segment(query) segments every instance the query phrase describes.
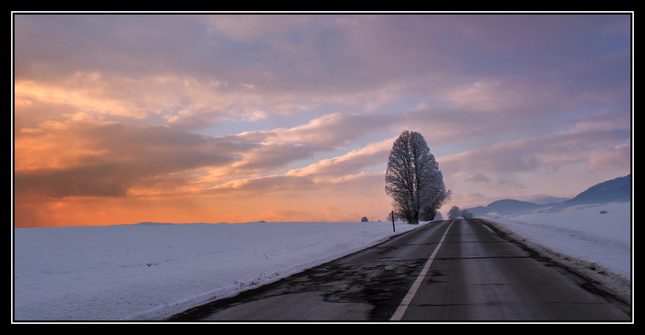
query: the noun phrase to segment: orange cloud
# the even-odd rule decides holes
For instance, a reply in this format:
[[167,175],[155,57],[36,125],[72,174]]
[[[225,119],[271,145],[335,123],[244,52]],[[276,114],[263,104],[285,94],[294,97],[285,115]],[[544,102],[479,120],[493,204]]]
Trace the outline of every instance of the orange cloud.
[[99,73],[81,74],[77,73],[63,82],[49,83],[30,80],[17,80],[14,86],[16,107],[21,107],[33,101],[47,105],[67,105],[73,110],[138,119],[144,118],[147,113],[142,108],[131,101],[110,96],[112,94],[106,80]]

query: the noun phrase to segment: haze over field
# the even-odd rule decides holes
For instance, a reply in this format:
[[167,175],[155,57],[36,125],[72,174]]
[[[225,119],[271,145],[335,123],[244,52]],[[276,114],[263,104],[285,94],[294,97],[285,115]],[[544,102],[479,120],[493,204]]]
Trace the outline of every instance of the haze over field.
[[420,131],[438,162],[447,188],[452,190],[452,201],[443,207],[444,214],[453,204],[466,209],[507,198],[529,201],[546,196],[569,198],[590,185],[631,173],[631,12],[521,15],[459,15],[433,14],[243,15],[221,14],[151,15],[119,14],[57,15],[13,12],[13,146],[15,227],[129,224],[139,222],[358,221],[362,217],[385,220],[392,200],[384,193],[384,171],[393,141],[403,130]]

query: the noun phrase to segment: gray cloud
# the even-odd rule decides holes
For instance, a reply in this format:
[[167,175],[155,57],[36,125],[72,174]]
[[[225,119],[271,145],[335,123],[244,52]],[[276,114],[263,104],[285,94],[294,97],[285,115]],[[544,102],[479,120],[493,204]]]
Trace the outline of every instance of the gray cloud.
[[[627,124],[615,128],[595,127],[584,126],[567,131],[518,140],[498,143],[476,149],[442,159],[442,166],[454,174],[461,172],[474,173],[489,173],[509,174],[521,172],[529,172],[541,169],[549,171],[556,170],[561,167],[577,164],[589,165],[593,160],[604,155],[605,151],[612,151],[624,145],[629,146],[629,136],[630,130]],[[624,158],[619,160],[623,166],[630,161]]]
[[490,183],[491,181],[491,179],[486,176],[482,174],[477,174],[464,180],[471,182],[482,183]]
[[[254,145],[232,141],[222,138],[210,138],[166,127],[139,127],[120,124],[96,125],[84,125],[75,123],[67,128],[50,134],[47,140],[63,144],[69,141],[79,142],[67,153],[64,147],[60,148],[58,167],[43,167],[15,171],[16,189],[22,192],[35,192],[54,197],[79,196],[123,196],[127,194],[128,189],[142,183],[151,183],[153,179],[163,178],[167,183],[169,179],[163,175],[174,173],[181,173],[195,169],[228,165],[239,159],[239,154]],[[177,182],[187,182],[182,178],[175,178]],[[73,152],[81,146],[83,150]]]

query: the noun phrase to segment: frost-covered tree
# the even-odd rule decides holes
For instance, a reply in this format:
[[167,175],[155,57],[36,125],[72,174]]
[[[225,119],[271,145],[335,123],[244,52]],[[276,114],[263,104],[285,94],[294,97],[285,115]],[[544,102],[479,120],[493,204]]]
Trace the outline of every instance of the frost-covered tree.
[[455,219],[459,218],[462,214],[462,212],[460,208],[456,206],[454,206],[449,210],[448,215],[449,219]]
[[406,130],[396,139],[391,150],[385,176],[386,182],[385,191],[393,200],[394,212],[409,223],[418,223],[420,218],[426,219],[434,214],[445,202],[450,197],[450,192],[446,190],[441,171],[423,136],[419,133]]
[[421,215],[422,220],[430,221],[434,219],[437,214],[438,209],[449,200],[452,192],[445,189],[442,178],[441,177],[441,182],[436,186],[435,191],[435,196],[422,208]]

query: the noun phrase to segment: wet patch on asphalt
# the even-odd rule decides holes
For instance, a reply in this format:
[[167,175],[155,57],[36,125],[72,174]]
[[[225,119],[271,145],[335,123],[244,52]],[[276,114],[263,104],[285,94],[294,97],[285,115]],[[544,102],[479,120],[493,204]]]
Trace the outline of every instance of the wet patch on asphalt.
[[169,319],[168,321],[193,321],[203,319],[207,316],[229,308],[254,301],[292,294],[315,292],[321,296],[324,302],[344,304],[367,304],[373,307],[367,314],[367,320],[356,321],[381,321],[388,320],[406,293],[411,283],[420,271],[426,259],[414,259],[412,260],[399,260],[395,262],[376,262],[363,264],[347,263],[335,261],[304,271],[274,283],[268,284],[258,288],[243,292],[234,297],[218,300],[184,312]]

